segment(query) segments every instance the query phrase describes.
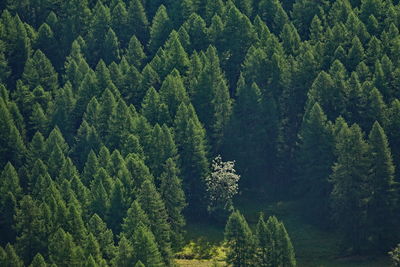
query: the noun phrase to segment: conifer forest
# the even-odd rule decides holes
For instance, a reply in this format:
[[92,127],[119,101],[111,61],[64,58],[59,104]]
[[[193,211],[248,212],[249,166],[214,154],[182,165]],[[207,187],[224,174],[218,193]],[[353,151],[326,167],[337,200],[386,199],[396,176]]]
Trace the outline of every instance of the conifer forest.
[[163,266],[306,267],[371,267],[400,266],[400,0],[0,0],[0,267],[159,267]]

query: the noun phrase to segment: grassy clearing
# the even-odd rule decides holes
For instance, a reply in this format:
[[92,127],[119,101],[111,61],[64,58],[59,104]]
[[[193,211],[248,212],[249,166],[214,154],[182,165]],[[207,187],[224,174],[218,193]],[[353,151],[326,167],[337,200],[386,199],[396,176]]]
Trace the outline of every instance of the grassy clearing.
[[[297,262],[299,267],[384,267],[391,266],[389,256],[369,257],[341,257],[340,252],[340,245],[338,237],[334,232],[321,230],[303,219],[301,203],[294,201],[283,201],[277,202],[266,199],[258,201],[250,200],[243,195],[235,204],[238,209],[244,214],[250,225],[254,229],[256,223],[260,212],[264,212],[265,216],[274,215],[279,219],[283,221],[293,242],[297,257]],[[223,240],[223,235],[224,227],[221,225],[210,225],[206,223],[198,222],[189,222],[187,226],[187,239],[193,241],[203,238],[216,246],[220,246]],[[179,266],[212,266],[212,261],[184,260],[178,261]],[[218,259],[221,260],[221,255]]]

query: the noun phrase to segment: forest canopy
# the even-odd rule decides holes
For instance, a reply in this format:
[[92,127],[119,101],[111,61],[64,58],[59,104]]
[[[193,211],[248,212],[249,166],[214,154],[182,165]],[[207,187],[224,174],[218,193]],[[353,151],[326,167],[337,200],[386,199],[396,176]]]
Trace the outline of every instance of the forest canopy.
[[[398,0],[151,0],[4,0],[0,5],[0,266],[173,266],[176,254],[187,244],[185,225],[199,219],[213,224],[225,224],[226,262],[235,266],[296,266],[294,248],[282,221],[273,214],[261,215],[256,226],[249,226],[245,218],[235,206],[235,200],[247,193],[257,202],[257,195],[267,195],[274,200],[289,199],[302,201],[304,218],[319,228],[332,230],[340,236],[343,255],[386,254],[400,242],[400,199],[399,194],[400,160],[400,5]],[[398,263],[398,248],[391,253]]]

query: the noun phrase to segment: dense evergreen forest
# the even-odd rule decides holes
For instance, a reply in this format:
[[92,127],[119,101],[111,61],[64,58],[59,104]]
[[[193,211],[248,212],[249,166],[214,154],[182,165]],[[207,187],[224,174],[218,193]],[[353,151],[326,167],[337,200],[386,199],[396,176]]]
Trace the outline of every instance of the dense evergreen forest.
[[288,233],[279,217],[260,215],[257,225],[249,225],[239,210],[234,208],[236,200],[246,194],[255,196],[266,195],[273,199],[292,199],[303,203],[301,211],[306,219],[318,228],[336,233],[340,237],[342,255],[390,254],[396,267],[400,265],[400,222],[400,4],[395,0],[45,0],[2,0],[0,7],[0,266],[137,266],[176,266],[176,256],[187,243],[185,225],[197,221],[226,226],[224,237],[225,258],[214,266],[227,263],[236,266],[296,266],[295,251]]

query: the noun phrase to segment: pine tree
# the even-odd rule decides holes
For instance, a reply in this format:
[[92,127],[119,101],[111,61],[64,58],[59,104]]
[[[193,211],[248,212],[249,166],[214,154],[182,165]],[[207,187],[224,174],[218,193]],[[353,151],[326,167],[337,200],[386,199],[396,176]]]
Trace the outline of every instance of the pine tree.
[[168,37],[172,28],[172,24],[169,17],[167,13],[167,11],[164,5],[160,5],[156,13],[153,18],[151,26],[150,31],[149,50],[153,53],[155,53],[160,46],[162,46]]
[[108,261],[110,261],[115,255],[116,249],[114,245],[114,240],[113,233],[109,228],[108,230],[107,226],[100,217],[96,214],[94,214],[90,219],[88,223],[88,227],[87,228],[89,232],[93,234],[96,239],[97,239],[100,246],[100,249],[104,258]]
[[254,262],[254,239],[251,230],[242,214],[238,211],[234,211],[230,216],[226,224],[225,229],[225,239],[228,249],[226,261],[233,266],[252,266]]
[[124,1],[118,1],[116,5],[112,8],[111,13],[111,27],[115,32],[116,36],[117,36],[121,43],[121,48],[122,48],[126,47],[129,41],[129,39],[131,35],[128,30],[129,25],[128,22],[128,12]]
[[7,54],[7,58],[9,63],[12,70],[12,79],[15,80],[21,77],[21,75],[24,71],[24,67],[27,60],[31,55],[31,41],[28,35],[27,29],[26,29],[24,24],[21,20],[19,16],[11,17],[11,14],[7,11],[5,11],[4,17],[3,21],[5,21],[5,28],[8,29],[8,33],[6,34],[5,38],[8,44]]
[[303,122],[300,134],[300,145],[297,158],[299,169],[299,187],[301,187],[308,200],[308,205],[312,210],[313,215],[317,215],[318,221],[325,219],[329,213],[329,194],[331,191],[331,186],[328,180],[334,160],[333,149],[334,151],[334,143],[332,129],[331,125],[323,111],[317,102],[310,109],[306,111]]
[[159,94],[154,88],[155,87],[150,87],[143,99],[142,104],[141,111],[142,115],[146,118],[149,123],[153,125],[157,123],[164,123],[169,122],[170,118],[167,106],[161,102]]
[[132,186],[135,192],[139,191],[144,181],[148,180],[149,181],[154,181],[154,178],[150,172],[149,168],[146,165],[143,159],[143,158],[136,154],[129,154],[126,159],[126,166],[130,173],[133,179],[132,184]]
[[150,228],[151,232],[153,232],[157,242],[159,250],[162,256],[163,260],[166,265],[170,265],[172,255],[170,238],[171,236],[171,228],[167,221],[168,217],[167,211],[163,202],[160,195],[152,182],[148,180],[145,180],[142,185],[139,195],[139,202],[141,206],[149,218],[150,224]]
[[3,266],[23,267],[24,265],[23,261],[20,258],[17,254],[14,248],[14,246],[9,243],[8,243],[5,248],[4,252],[5,256],[3,260],[2,261],[4,262],[0,262]]
[[180,174],[175,162],[171,157],[164,163],[164,169],[161,175],[160,180],[161,180],[160,191],[161,196],[165,204],[168,216],[168,221],[171,226],[172,233],[171,236],[171,243],[173,251],[178,251],[183,244],[183,236],[184,232],[183,228],[185,225],[185,219],[182,213],[184,208],[186,207],[186,202],[181,180],[179,176]]
[[140,69],[146,58],[146,54],[144,53],[143,46],[140,42],[135,35],[133,35],[130,40],[126,51],[126,59],[128,63],[133,65],[137,68]]
[[95,263],[100,265],[104,262],[105,263],[101,253],[100,246],[98,242],[92,233],[90,233],[87,235],[87,239],[84,246],[84,252],[86,257],[91,257]]
[[80,263],[82,259],[80,258],[80,254],[79,250],[82,249],[76,245],[73,241],[72,236],[67,232],[65,232],[62,228],[58,228],[60,229],[50,238],[48,247],[49,251],[49,255],[50,261],[58,266],[72,266]]
[[41,50],[37,50],[32,57],[27,60],[22,77],[24,82],[32,89],[39,85],[40,85],[47,91],[55,93],[55,91],[58,87],[58,74],[54,69],[49,59],[45,55]]
[[126,217],[123,219],[122,230],[123,234],[126,238],[132,242],[134,241],[134,234],[135,230],[140,226],[138,225],[144,225],[148,226],[149,224],[149,220],[146,214],[141,207],[139,202],[137,200],[133,201],[129,209],[128,209]]
[[378,122],[375,122],[369,135],[369,152],[371,165],[370,173],[368,178],[369,194],[367,215],[368,221],[370,227],[369,232],[371,236],[370,240],[371,240],[373,246],[377,246],[378,249],[386,250],[393,245],[396,240],[392,240],[397,236],[394,236],[394,208],[397,200],[396,193],[396,188],[394,180],[394,175],[395,167],[393,163],[388,141],[385,132]]
[[[163,169],[162,165],[165,163],[168,158],[177,158],[177,149],[174,141],[172,132],[164,123],[162,127],[156,124],[151,134],[151,139],[148,147],[146,153],[148,156],[147,162],[146,162],[152,173],[155,177],[159,178],[160,175]],[[160,181],[156,179],[156,185],[160,185]]]
[[205,178],[209,172],[209,164],[207,158],[207,146],[205,138],[205,131],[198,119],[196,114],[192,105],[187,106],[183,104],[181,104],[178,109],[175,119],[175,138],[180,158],[180,163],[182,174],[185,193],[188,199],[188,212],[192,212],[196,211],[197,215],[205,211]]
[[121,225],[127,209],[127,200],[126,198],[127,192],[125,192],[125,188],[121,181],[117,178],[114,183],[113,190],[111,193],[110,200],[110,206],[108,212],[108,225],[109,223],[111,229],[114,233],[118,234],[121,230]]
[[19,203],[19,208],[16,213],[15,220],[16,224],[15,227],[17,234],[16,245],[18,248],[19,253],[24,261],[25,262],[31,262],[36,253],[45,254],[46,250],[46,244],[45,240],[47,240],[46,226],[43,220],[42,215],[42,211],[39,206],[38,203],[29,196],[24,196],[22,200]]
[[163,78],[170,73],[175,69],[180,73],[186,73],[189,65],[189,60],[188,56],[179,39],[178,33],[174,29],[170,34],[168,39],[166,41],[164,47],[164,53],[165,51],[164,57],[165,59],[163,72],[161,74],[159,71],[160,78]]
[[119,241],[115,258],[112,259],[112,266],[119,267],[119,266],[123,267],[127,267],[132,265],[133,249],[132,244],[123,234]]
[[228,120],[231,112],[231,100],[230,98],[226,80],[219,65],[219,59],[217,51],[214,47],[210,46],[207,50],[206,55],[207,57],[203,68],[199,75],[193,94],[193,102],[200,120],[205,126],[207,132],[210,132],[211,138],[211,144],[216,147],[216,151],[220,144]]
[[137,262],[139,261],[143,262],[147,266],[166,266],[165,261],[163,264],[163,259],[159,250],[157,247],[156,240],[153,234],[147,227],[140,224],[135,230],[133,248],[133,262]]
[[101,47],[111,24],[111,20],[110,11],[108,7],[103,5],[102,2],[97,2],[93,10],[90,25],[90,29],[88,33],[88,45],[89,43],[88,51],[91,51],[91,53],[87,55],[91,64],[92,65],[96,64],[100,58]]
[[46,263],[44,258],[43,257],[39,252],[34,258],[32,262],[29,266],[30,267],[47,267],[48,265]]
[[[265,153],[265,146],[266,134],[264,126],[266,118],[262,114],[263,109],[260,89],[254,82],[251,87],[247,86],[242,75],[238,82],[236,95],[237,97],[235,105],[233,109],[233,114],[228,127],[226,139],[224,141],[224,150],[229,156],[237,161],[238,170],[244,177],[242,184],[253,185],[259,178],[259,174],[265,165],[264,157]],[[254,177],[253,180],[246,179],[246,177]]]
[[263,217],[261,214],[256,229],[257,248],[256,257],[257,266],[296,266],[296,261],[293,247],[287,232],[282,222],[279,222],[275,216],[270,216],[265,223]]
[[142,1],[138,0],[131,0],[129,3],[128,12],[129,34],[134,35],[139,39],[141,43],[147,43],[149,36],[149,23],[147,18],[146,11],[142,5]]
[[143,98],[150,87],[158,88],[156,87],[158,87],[160,83],[160,79],[159,75],[155,71],[150,64],[147,64],[143,69],[142,74],[142,78],[140,83],[137,89],[133,94],[131,98],[132,103],[134,104],[137,109],[142,102]]
[[351,248],[355,252],[362,250],[366,244],[366,219],[365,215],[366,211],[367,187],[367,181],[369,173],[368,144],[365,142],[363,134],[359,126],[355,124],[349,128],[345,123],[338,134],[336,145],[337,160],[333,167],[333,172],[330,177],[333,184],[333,189],[331,193],[332,209],[334,219],[338,226],[345,245]]
[[118,38],[112,28],[109,28],[105,36],[105,38],[102,47],[101,57],[108,66],[111,62],[119,62],[120,58],[119,46],[119,42]]
[[57,46],[57,41],[54,34],[52,29],[51,28],[47,23],[43,23],[39,28],[35,46],[46,55],[53,64],[57,63],[61,63],[59,52],[56,50]]
[[238,76],[240,72],[239,67],[245,56],[249,48],[255,40],[256,35],[251,23],[249,19],[244,15],[232,4],[227,7],[226,15],[226,21],[224,29],[223,36],[221,41],[222,51],[220,51],[227,55],[227,59],[223,63],[224,68],[226,71],[226,75],[230,85],[236,84]]

